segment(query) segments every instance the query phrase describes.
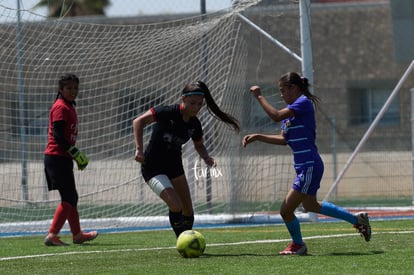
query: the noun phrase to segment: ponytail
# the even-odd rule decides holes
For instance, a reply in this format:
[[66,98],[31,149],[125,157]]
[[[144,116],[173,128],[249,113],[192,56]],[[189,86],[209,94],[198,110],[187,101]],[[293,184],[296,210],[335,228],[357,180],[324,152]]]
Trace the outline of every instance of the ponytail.
[[197,81],[196,83],[192,84],[187,84],[182,92],[183,96],[189,95],[198,94],[204,95],[206,102],[207,108],[210,114],[212,114],[215,118],[220,120],[227,124],[231,125],[236,132],[240,132],[240,128],[238,120],[229,114],[222,111],[217,105],[212,97],[208,87],[205,83],[201,81]]

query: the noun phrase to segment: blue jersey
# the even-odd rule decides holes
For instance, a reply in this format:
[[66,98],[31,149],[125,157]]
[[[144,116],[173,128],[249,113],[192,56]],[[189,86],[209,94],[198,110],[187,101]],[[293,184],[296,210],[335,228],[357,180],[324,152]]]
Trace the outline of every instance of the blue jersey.
[[312,166],[316,163],[321,161],[315,142],[316,136],[316,131],[315,112],[313,102],[306,96],[302,95],[294,102],[286,107],[289,109],[294,110],[295,114],[294,116],[283,120],[281,127],[284,133],[285,140],[292,150],[294,158],[294,164],[295,168]]

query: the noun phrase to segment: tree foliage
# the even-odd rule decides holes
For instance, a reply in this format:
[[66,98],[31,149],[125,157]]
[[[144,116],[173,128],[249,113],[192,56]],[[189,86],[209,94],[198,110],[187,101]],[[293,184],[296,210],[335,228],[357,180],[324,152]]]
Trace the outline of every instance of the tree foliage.
[[110,5],[110,0],[41,0],[35,7],[48,7],[48,17],[73,17],[78,16],[101,15],[105,15],[105,8]]

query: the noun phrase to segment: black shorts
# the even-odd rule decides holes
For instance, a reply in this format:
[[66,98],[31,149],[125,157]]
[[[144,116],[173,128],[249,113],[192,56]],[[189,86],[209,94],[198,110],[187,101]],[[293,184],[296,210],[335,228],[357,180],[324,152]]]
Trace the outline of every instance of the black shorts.
[[44,160],[44,168],[49,191],[54,190],[71,189],[75,189],[75,182],[73,170],[73,160],[66,157],[59,156],[45,155]]
[[141,169],[142,174],[144,179],[146,182],[152,178],[152,177],[163,174],[167,176],[169,179],[173,179],[182,175],[184,175],[184,170],[183,165],[181,160],[177,161],[167,161],[166,163],[162,163],[162,161],[150,163],[146,163],[142,164]]

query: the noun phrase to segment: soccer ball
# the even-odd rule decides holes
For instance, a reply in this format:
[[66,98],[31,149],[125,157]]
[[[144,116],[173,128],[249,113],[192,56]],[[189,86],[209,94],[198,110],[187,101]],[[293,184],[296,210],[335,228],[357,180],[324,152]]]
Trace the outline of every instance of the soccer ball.
[[205,250],[206,244],[204,236],[199,232],[194,230],[187,230],[183,232],[182,232],[177,239],[176,246],[177,249],[180,254],[185,258],[195,258],[201,256]]

